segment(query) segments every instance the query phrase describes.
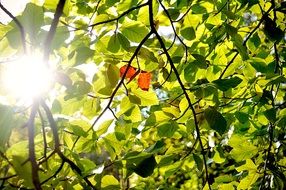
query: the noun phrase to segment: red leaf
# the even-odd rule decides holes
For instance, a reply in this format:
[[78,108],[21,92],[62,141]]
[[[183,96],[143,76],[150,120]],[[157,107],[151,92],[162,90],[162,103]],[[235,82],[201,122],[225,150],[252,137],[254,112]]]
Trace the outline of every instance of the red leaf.
[[[134,67],[130,66],[127,71],[125,78],[130,78],[135,75],[136,71],[136,69]],[[127,68],[127,65],[125,65],[121,67],[120,70],[120,77],[122,77],[125,72]]]
[[149,89],[149,88],[151,81],[152,76],[151,73],[144,71],[143,71],[139,74],[138,83],[139,88],[140,88],[145,91],[148,91]]

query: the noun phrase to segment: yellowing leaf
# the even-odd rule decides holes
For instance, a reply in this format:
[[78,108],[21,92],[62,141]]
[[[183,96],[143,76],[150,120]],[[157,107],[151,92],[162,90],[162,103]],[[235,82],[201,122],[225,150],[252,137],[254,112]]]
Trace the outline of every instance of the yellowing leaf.
[[137,89],[133,91],[134,95],[138,97],[141,101],[140,105],[144,106],[148,106],[155,105],[159,104],[159,102],[158,98],[155,93],[156,92],[149,90],[151,91],[144,91],[140,89]]
[[239,161],[251,158],[258,152],[257,147],[252,144],[247,138],[240,135],[234,135],[230,138],[229,143],[229,145],[233,147],[233,148],[230,153],[235,160],[238,161]]
[[218,151],[215,151],[215,154],[213,158],[214,162],[220,164],[224,162],[225,160],[225,159],[221,157]]
[[238,190],[251,189],[252,184],[254,184],[260,176],[261,175],[256,172],[249,172],[247,176],[241,180],[237,188]]
[[245,170],[252,171],[256,171],[257,167],[253,162],[251,159],[247,159],[245,164],[241,166],[236,168],[237,171],[240,172]]
[[101,182],[101,186],[104,190],[104,188],[112,189],[117,190],[115,189],[120,189],[120,186],[118,180],[112,175],[106,175],[102,178]]
[[257,94],[257,95],[261,97],[263,93],[263,89],[257,84],[255,84],[254,87]]

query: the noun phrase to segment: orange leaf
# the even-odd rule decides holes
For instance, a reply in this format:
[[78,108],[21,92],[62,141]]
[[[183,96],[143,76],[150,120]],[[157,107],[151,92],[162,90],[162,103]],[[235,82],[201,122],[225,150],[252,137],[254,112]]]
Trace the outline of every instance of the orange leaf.
[[[130,66],[127,71],[125,78],[131,78],[134,74],[135,76],[136,70],[134,67]],[[120,76],[121,78],[126,71],[127,67],[127,66],[128,65],[125,65],[121,67],[120,70]]]
[[145,91],[148,91],[149,89],[149,88],[151,81],[152,76],[151,73],[144,71],[143,71],[139,74],[138,83],[139,88],[140,88]]

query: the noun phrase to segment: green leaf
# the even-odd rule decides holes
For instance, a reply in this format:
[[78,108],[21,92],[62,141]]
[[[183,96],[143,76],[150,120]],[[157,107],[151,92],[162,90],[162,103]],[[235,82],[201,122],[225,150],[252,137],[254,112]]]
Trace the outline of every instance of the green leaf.
[[148,106],[155,105],[159,104],[159,102],[158,98],[155,93],[155,92],[150,90],[148,91],[144,91],[140,89],[137,89],[133,91],[134,95],[140,99],[141,100],[140,105],[143,106]]
[[246,170],[248,171],[248,175],[241,180],[238,186],[238,189],[249,189],[257,180],[260,176],[260,175],[261,174],[257,173],[257,167],[253,162],[251,159],[247,159],[245,164],[235,169],[239,172]]
[[107,175],[103,176],[103,177],[101,181],[101,186],[102,188],[100,189],[105,190],[120,190],[120,184],[116,178],[112,175]]
[[203,167],[203,162],[201,158],[199,158],[201,157],[196,154],[193,154],[193,157],[195,161],[199,171],[202,171]]
[[86,63],[86,62],[89,58],[93,56],[94,53],[95,52],[88,47],[84,46],[80,46],[75,50],[76,54],[76,64],[73,66],[79,65],[85,63]]
[[240,161],[251,158],[258,152],[257,147],[252,144],[246,137],[239,135],[235,134],[234,136],[233,134],[229,141],[229,145],[233,148],[230,153],[232,156],[236,161]]
[[259,33],[255,33],[250,39],[249,42],[250,42],[257,48],[260,46],[261,42],[260,38],[258,34]]
[[176,20],[180,15],[180,10],[176,9],[173,9],[171,8],[166,11],[168,11],[170,16],[172,20]]
[[151,156],[145,159],[137,165],[136,166],[134,169],[134,172],[142,177],[144,177],[144,178],[149,176],[152,175],[153,172],[157,164],[154,156],[155,155],[151,155]]
[[247,123],[245,122],[249,121],[249,114],[243,112],[239,112],[239,111],[235,113],[235,117],[239,120],[240,123]]
[[176,122],[172,121],[168,122],[167,122],[159,125],[158,128],[158,133],[159,137],[170,137],[168,138],[172,137],[177,130],[178,128],[178,124]]
[[228,24],[224,23],[225,28],[227,33],[230,35],[233,42],[242,58],[244,60],[248,59],[248,56],[247,47],[243,45],[243,41],[242,37],[238,34],[238,32],[237,28],[234,27]]
[[130,22],[126,24],[122,25],[122,27],[120,28],[123,35],[129,39],[131,41],[139,43],[147,34],[148,33],[148,29],[143,24],[138,21],[139,22]]
[[195,61],[193,62],[198,68],[205,69],[207,68],[207,62],[204,56],[203,56],[199,54],[192,54],[192,55],[195,59]]
[[[16,173],[23,181],[23,185],[26,187],[34,188],[33,187],[32,176],[31,163],[29,162],[25,162],[27,160],[28,156],[28,148],[27,150],[28,145],[28,141],[22,141],[12,145],[7,151],[7,155],[6,156],[11,159],[11,163],[12,163]],[[23,164],[24,162],[26,163],[24,164]]]
[[120,132],[115,132],[115,135],[118,141],[126,140],[125,134]]
[[57,82],[62,85],[66,87],[67,88],[71,87],[72,85],[72,81],[68,75],[64,73],[60,72],[56,72],[56,74],[55,78],[56,82]]
[[91,91],[91,86],[88,82],[84,81],[76,81],[71,88],[67,89],[68,94],[69,93],[74,97],[78,96],[85,95]]
[[183,74],[184,72],[184,77],[186,81],[191,83],[194,82],[195,82],[196,72],[198,71],[198,67],[193,63],[189,63],[188,65],[187,63],[186,69],[185,67]]
[[276,22],[271,19],[267,14],[265,17],[264,15],[264,26],[263,30],[265,35],[272,41],[276,41],[278,42],[282,40],[285,35],[283,31],[277,26],[276,27]]
[[12,109],[6,106],[4,106],[0,104],[0,150],[3,151],[10,137],[13,127],[15,127],[14,124],[15,124],[13,120],[14,120],[13,117],[14,114]]
[[236,76],[228,79],[219,79],[212,82],[217,85],[218,89],[220,89],[222,91],[226,91],[230,89],[230,88],[234,88],[239,85],[242,81],[242,79]]
[[280,7],[276,8],[276,11],[278,11],[282,13],[286,14],[286,2],[285,1],[280,3]]
[[117,33],[117,36],[121,46],[122,46],[123,49],[128,50],[129,50],[130,46],[130,42],[129,41],[125,36],[120,33]]
[[275,123],[277,119],[276,116],[276,109],[274,108],[270,108],[272,109],[269,109],[263,112],[267,119],[271,122]]
[[32,40],[32,44],[36,42],[36,38],[39,32],[40,31],[44,21],[44,15],[43,8],[32,3],[28,3],[26,6],[26,7],[19,20],[25,29],[25,33],[26,32],[29,34],[30,38]]
[[173,155],[163,155],[160,160],[157,166],[158,166],[158,168],[170,165],[173,163],[177,155],[175,154],[171,154]]
[[218,132],[221,136],[222,135],[227,131],[227,122],[220,112],[219,112],[215,109],[211,107],[209,107],[204,111],[204,115],[210,127],[211,128]]
[[200,4],[196,4],[192,6],[191,9],[193,14],[203,14],[207,13],[207,12],[206,8],[200,5]]
[[108,96],[112,93],[113,89],[117,84],[119,79],[119,70],[115,65],[111,64],[105,64],[106,67],[102,67],[100,72],[95,73],[93,86],[95,91],[100,94]]
[[73,133],[74,134],[78,136],[80,136],[87,137],[88,133],[87,135],[87,131],[86,133],[82,128],[82,127],[75,125],[69,125],[69,127],[68,127]]
[[246,163],[243,165],[236,168],[237,171],[240,172],[246,170],[251,171],[252,169],[255,173],[257,168],[257,167],[253,162],[251,159],[246,159]]
[[286,83],[286,78],[283,76],[278,76],[271,78],[271,80],[265,85],[268,86],[276,84],[285,83]]
[[110,40],[109,40],[107,48],[110,52],[115,53],[119,51],[120,49],[120,40],[118,38],[117,34],[113,34],[110,38]]
[[266,73],[270,71],[267,69],[267,64],[264,62],[266,61],[260,58],[253,58],[249,60],[252,67],[255,68],[255,69],[257,72]]
[[[17,50],[13,49],[14,48],[10,46],[13,46],[10,44],[14,42],[12,41],[16,41],[15,39],[19,39],[17,41],[17,44],[14,44],[15,47],[19,47],[21,42],[20,35],[20,34],[21,33],[17,32],[15,38],[13,38],[11,35],[9,38],[9,32],[7,32],[6,35],[7,38],[2,38],[0,41],[0,56],[3,57],[8,57],[16,53]],[[17,31],[16,28],[15,31]],[[1,31],[1,26],[0,29]],[[0,37],[2,36],[1,34]]]
[[88,159],[84,158],[82,158],[81,160],[80,158],[79,165],[83,171],[85,175],[87,175],[91,173],[94,169],[95,167],[96,169],[96,164],[92,161]]
[[146,152],[153,154],[158,152],[164,148],[165,144],[163,140],[159,140],[161,141],[157,141],[157,142],[146,149]]
[[196,38],[196,34],[194,28],[192,27],[185,27],[187,28],[183,28],[180,32],[183,37],[188,40],[192,40]]
[[109,81],[111,87],[115,87],[117,85],[119,78],[119,72],[120,74],[118,67],[112,64],[108,64],[107,69],[107,77]]
[[102,123],[95,131],[96,131],[96,134],[98,137],[107,132],[108,129],[111,124],[112,124],[113,120],[114,119],[109,119],[111,120],[107,120]]
[[[69,38],[70,34],[70,32],[67,26],[58,26],[56,32],[56,33],[52,41],[52,48],[57,49],[58,49],[66,45],[65,41]],[[81,51],[80,53],[82,53]],[[79,51],[78,52],[79,54]]]
[[221,156],[220,151],[217,151],[216,149],[213,159],[215,163],[222,164],[224,162],[225,162],[226,159]]
[[7,39],[5,40],[5,37],[2,41],[1,39],[1,44],[0,49],[1,49],[5,46],[2,44],[4,41],[4,44],[6,40],[8,40],[9,44],[10,45],[6,44],[7,49],[8,48],[11,47],[17,49],[17,48],[22,46],[21,36],[20,32],[16,26],[14,26],[16,27],[6,33],[6,35]]
[[136,106],[129,107],[131,106],[127,104],[126,106],[130,106],[127,108],[129,109],[126,113],[125,111],[124,117],[125,115],[124,119],[127,120],[129,120],[133,122],[133,123],[142,121],[142,116],[141,111],[139,107],[140,106],[134,105]]
[[158,59],[155,57],[154,53],[149,50],[146,48],[142,47],[139,52],[138,55],[139,57],[144,59],[148,61],[149,61],[149,60],[154,62],[157,63],[158,63]]

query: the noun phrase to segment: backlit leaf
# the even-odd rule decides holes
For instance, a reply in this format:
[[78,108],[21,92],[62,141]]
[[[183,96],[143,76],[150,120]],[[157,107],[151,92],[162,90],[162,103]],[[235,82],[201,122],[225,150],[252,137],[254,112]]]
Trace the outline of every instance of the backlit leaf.
[[151,73],[145,72],[141,72],[139,75],[138,80],[138,84],[139,88],[140,88],[145,91],[148,91],[150,86],[151,81],[151,77],[152,77]]
[[219,112],[214,108],[209,107],[204,111],[204,115],[210,127],[211,128],[218,132],[221,136],[222,135],[226,132],[227,128],[227,122],[225,118],[224,118],[220,112]]
[[[129,79],[133,77],[134,76],[136,72],[136,68],[135,68],[131,66],[130,65],[127,71],[125,78]],[[120,77],[122,77],[126,71],[127,67],[129,66],[126,65],[125,65],[121,67],[120,70]]]
[[145,26],[138,22],[130,22],[130,23],[123,25],[121,29],[123,35],[127,37],[130,40],[134,42],[139,42],[147,35],[148,31],[148,30]]
[[158,135],[161,137],[170,137],[168,138],[172,137],[178,128],[178,124],[175,122],[167,122],[165,123],[164,123],[158,126]]

